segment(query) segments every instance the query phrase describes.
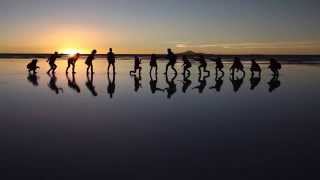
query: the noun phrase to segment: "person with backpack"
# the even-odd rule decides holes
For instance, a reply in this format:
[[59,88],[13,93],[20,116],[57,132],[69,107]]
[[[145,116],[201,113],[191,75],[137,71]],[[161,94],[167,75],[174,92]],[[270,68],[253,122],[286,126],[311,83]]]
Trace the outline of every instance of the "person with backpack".
[[58,52],[55,52],[54,54],[49,57],[47,61],[49,63],[50,69],[46,72],[49,74],[52,70],[52,73],[55,73],[56,68],[57,70],[57,64],[56,66],[55,62],[58,57]]
[[96,50],[93,50],[89,56],[87,58],[85,62],[85,63],[87,66],[87,73],[88,75],[90,69],[92,74],[93,72],[94,74],[93,67],[93,63],[92,65],[94,58],[95,60],[95,56],[97,52]]
[[36,59],[32,59],[32,61],[31,62],[27,64],[27,69],[29,73],[33,72],[33,74],[36,74],[37,73],[36,70],[41,68],[38,66],[37,65],[38,60]]

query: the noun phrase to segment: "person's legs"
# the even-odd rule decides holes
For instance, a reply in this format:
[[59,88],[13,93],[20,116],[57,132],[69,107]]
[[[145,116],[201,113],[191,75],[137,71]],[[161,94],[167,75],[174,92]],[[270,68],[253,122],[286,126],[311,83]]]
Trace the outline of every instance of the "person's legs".
[[170,65],[170,64],[169,62],[166,66],[166,70],[164,74],[167,74],[168,73],[168,69]]
[[116,64],[112,63],[113,69],[113,73],[115,73],[115,65]]
[[91,65],[91,73],[94,73],[93,69],[93,65],[91,63],[90,67]]
[[176,69],[175,68],[175,64],[171,64],[171,67],[175,73],[176,75],[178,73]]
[[67,74],[70,67],[70,63],[69,62],[66,70],[66,72]]
[[108,64],[107,72],[109,73],[110,69],[110,61]]
[[75,64],[72,64],[72,70],[74,74],[75,72]]

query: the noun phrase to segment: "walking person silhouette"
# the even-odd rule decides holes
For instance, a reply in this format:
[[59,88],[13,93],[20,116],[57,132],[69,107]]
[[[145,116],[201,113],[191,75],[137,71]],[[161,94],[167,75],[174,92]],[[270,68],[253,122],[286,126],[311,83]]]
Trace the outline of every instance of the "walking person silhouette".
[[271,60],[270,58],[270,64],[269,68],[273,73],[274,76],[279,76],[279,71],[282,67],[281,65],[276,59],[272,58]]
[[107,71],[109,74],[111,65],[113,68],[113,73],[115,73],[115,62],[116,60],[114,52],[113,54],[113,49],[111,48],[109,48],[109,52],[107,54],[108,67]]
[[55,73],[56,68],[57,70],[57,64],[56,66],[55,62],[58,57],[58,52],[56,52],[50,56],[47,61],[49,64],[50,68],[47,72],[48,75],[52,70],[52,73]]
[[68,60],[68,65],[66,71],[67,74],[69,69],[72,65],[72,73],[76,73],[75,70],[75,66],[76,62],[79,58],[80,57],[80,53],[78,53],[72,57],[69,57]]
[[37,67],[38,60],[36,59],[32,59],[32,61],[31,62],[27,64],[27,69],[30,75],[31,72],[33,72],[33,74],[36,74],[37,73],[36,70],[41,68],[38,66]]
[[152,72],[153,68],[155,68],[155,73],[157,76],[158,72],[157,58],[155,54],[152,54],[150,58],[150,75]]
[[233,64],[230,68],[231,74],[233,76],[235,72],[235,69],[238,73],[239,69],[243,74],[245,77],[245,73],[243,64],[241,63],[240,58],[236,57],[235,56]]
[[166,66],[166,70],[164,74],[167,74],[168,73],[168,69],[170,66],[175,73],[176,74],[177,74],[177,70],[175,69],[175,65],[177,60],[177,56],[173,53],[171,49],[168,49],[168,53],[166,57],[169,61],[167,65]]
[[254,72],[258,72],[260,78],[261,76],[261,68],[259,64],[257,63],[255,59],[252,59],[251,62],[251,68],[250,69],[252,76],[254,76]]
[[224,74],[224,70],[223,72],[224,65],[222,61],[221,57],[219,57],[215,60],[216,64],[215,70],[216,72],[216,78],[219,70],[222,74],[222,78],[223,77],[225,73]]
[[137,56],[135,56],[134,65],[134,70],[129,72],[131,73],[130,74],[136,73],[137,71],[138,69],[139,71],[139,76],[141,76],[141,72],[142,68],[140,65],[141,63],[141,59]]
[[93,63],[92,65],[94,58],[95,60],[95,56],[97,52],[96,50],[92,50],[91,54],[88,56],[85,62],[86,65],[87,63],[87,73],[88,75],[90,69],[92,74],[93,72],[94,74],[93,67]]
[[182,75],[183,73],[184,77],[187,71],[189,76],[191,73],[189,69],[193,66],[192,65],[191,63],[185,54],[182,58],[183,62],[183,70],[184,68]]

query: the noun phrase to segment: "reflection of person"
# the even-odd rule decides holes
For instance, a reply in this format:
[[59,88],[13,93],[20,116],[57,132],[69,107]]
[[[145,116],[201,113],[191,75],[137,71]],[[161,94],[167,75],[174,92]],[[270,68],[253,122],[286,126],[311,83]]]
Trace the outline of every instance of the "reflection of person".
[[138,56],[135,56],[134,65],[134,70],[129,72],[131,73],[130,74],[138,72],[136,71],[139,70],[139,76],[140,76],[142,68],[141,66],[140,68],[141,60]]
[[269,86],[269,92],[272,92],[281,86],[281,81],[280,83],[279,76],[276,74],[274,74],[271,80],[268,82]]
[[93,73],[91,73],[89,78],[89,74],[87,74],[87,80],[86,85],[89,90],[92,94],[94,96],[98,96],[98,94],[95,89],[95,87],[93,83],[93,79],[94,81],[93,77]]
[[185,73],[184,75],[182,83],[183,83],[182,92],[185,93],[186,93],[188,88],[191,86],[192,82],[189,78],[190,76],[190,75],[189,73],[187,77]]
[[223,84],[223,77],[225,76],[221,75],[219,78],[216,74],[215,81],[215,85],[209,88],[210,89],[214,89],[218,92],[220,92]]
[[111,65],[113,68],[113,73],[115,73],[115,59],[116,61],[115,57],[115,53],[114,55],[112,48],[109,48],[109,52],[107,54],[108,68],[107,70],[109,74],[110,69]]
[[94,74],[93,67],[93,63],[92,65],[94,58],[95,60],[95,56],[97,52],[96,50],[93,50],[89,56],[87,58],[85,62],[87,65],[87,73],[88,75],[90,69],[92,74],[93,72]]
[[166,70],[164,74],[167,74],[168,73],[168,69],[170,66],[175,73],[176,74],[177,74],[177,70],[175,69],[175,65],[177,60],[177,56],[173,53],[171,49],[168,49],[168,53],[166,57],[168,60],[169,58],[169,61],[167,65],[166,66]]
[[234,74],[230,77],[230,81],[231,81],[233,86],[234,92],[238,92],[242,85],[244,81],[245,76],[243,75],[241,78],[237,77],[236,79]]
[[158,71],[157,58],[155,54],[152,54],[150,60],[150,75],[152,73],[152,69],[155,68],[155,74],[158,74]]
[[207,80],[205,80],[209,77],[209,73],[206,77],[205,75],[201,80],[201,76],[200,75],[198,81],[200,84],[199,85],[193,88],[194,89],[198,89],[199,93],[203,93],[204,90],[207,85]]
[[55,62],[58,57],[58,52],[55,52],[54,54],[49,57],[47,61],[49,63],[50,69],[46,72],[49,74],[52,70],[52,73],[55,73],[56,68],[57,70],[57,64],[56,66]]
[[71,65],[72,67],[72,72],[75,73],[75,65],[77,60],[79,59],[80,55],[78,52],[77,54],[72,57],[68,58],[68,65],[66,71],[67,74],[70,67]]
[[156,73],[156,77],[157,78],[153,79],[151,72],[150,75],[150,84],[149,82],[150,86],[150,89],[153,95],[154,93],[155,95],[156,91],[160,91],[163,92],[164,90],[157,87],[158,77]]
[[38,81],[39,77],[35,74],[37,73],[29,73],[27,78],[29,82],[31,82],[33,86],[38,86],[39,85]]
[[207,70],[207,63],[205,57],[202,55],[200,55],[199,59],[196,60],[200,62],[200,66],[198,67],[200,76],[202,73],[201,68],[203,68],[203,71],[207,73],[209,74],[207,75],[210,75],[210,71]]
[[188,58],[186,58],[188,57],[184,55],[182,59],[183,61],[183,66],[182,64],[184,71],[183,69],[183,73],[184,77],[187,71],[190,76],[191,73],[189,69],[193,66],[192,65]]
[[133,77],[134,81],[134,91],[137,92],[138,92],[139,89],[142,88],[142,85],[140,81],[142,80],[140,73],[139,76],[135,75],[131,75],[129,76]]
[[115,73],[113,73],[113,77],[111,81],[110,77],[109,72],[107,76],[108,78],[108,86],[107,90],[109,95],[110,95],[110,98],[113,98],[113,94],[115,93],[116,84],[115,86]]
[[79,93],[81,92],[80,88],[76,82],[75,75],[76,74],[72,73],[72,79],[70,79],[69,74],[68,76],[68,72],[66,75],[68,82],[68,86],[72,89]]
[[167,91],[167,98],[170,99],[171,99],[171,97],[175,94],[177,89],[176,87],[175,80],[177,76],[177,74],[175,74],[173,78],[172,78],[170,82],[167,74],[166,77],[166,81],[168,85],[168,86],[169,87],[164,89]]
[[27,64],[27,69],[29,73],[33,72],[33,74],[36,74],[37,73],[36,70],[41,68],[38,66],[37,65],[38,60],[36,59],[32,59],[32,61],[31,62]]
[[53,74],[52,72],[52,75],[49,74],[50,80],[48,84],[48,87],[52,90],[57,94],[61,93],[60,92],[60,90],[63,94],[63,88],[61,88],[56,85],[57,79],[54,72]]

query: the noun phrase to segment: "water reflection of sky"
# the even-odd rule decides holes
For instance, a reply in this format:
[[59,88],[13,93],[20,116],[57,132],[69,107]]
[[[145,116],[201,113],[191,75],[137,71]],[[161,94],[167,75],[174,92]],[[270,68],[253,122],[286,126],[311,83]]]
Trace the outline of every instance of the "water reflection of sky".
[[[229,163],[235,163],[236,168],[244,167],[265,168],[269,166],[275,168],[285,166],[294,169],[294,163],[297,157],[308,164],[320,157],[315,153],[319,144],[314,137],[319,135],[319,112],[315,109],[320,106],[319,97],[319,66],[299,65],[284,65],[279,78],[281,85],[271,93],[269,91],[272,75],[267,69],[267,65],[263,65],[263,74],[260,82],[252,91],[249,73],[245,78],[239,90],[235,92],[228,73],[222,78],[223,84],[220,91],[209,88],[216,84],[212,63],[208,68],[212,72],[202,93],[193,87],[199,86],[197,64],[193,64],[190,87],[183,93],[183,78],[181,74],[175,79],[176,91],[169,100],[167,92],[157,91],[153,94],[150,88],[150,82],[148,62],[144,62],[140,88],[135,92],[135,78],[128,76],[133,62],[125,61],[118,62],[113,99],[108,93],[108,79],[105,72],[106,61],[96,61],[92,87],[88,82],[83,62],[79,60],[75,80],[80,93],[74,83],[69,84],[65,72],[66,62],[58,61],[59,68],[56,77],[56,86],[63,89],[58,94],[49,88],[50,77],[45,73],[48,67],[43,60],[39,63],[41,69],[38,75],[38,86],[34,86],[28,79],[28,74],[25,70],[26,61],[18,61],[0,61],[1,128],[1,144],[9,157],[14,156],[13,152],[20,152],[17,148],[24,149],[21,158],[28,160],[30,154],[41,152],[31,158],[37,166],[43,158],[54,164],[44,166],[54,166],[61,160],[72,166],[74,162],[70,155],[76,152],[76,158],[89,152],[87,160],[80,161],[79,164],[90,169],[86,164],[90,162],[92,167],[99,170],[102,160],[106,167],[114,162],[131,166],[148,167],[149,163],[156,163],[158,167],[170,168],[168,162],[187,168],[197,162],[207,168],[220,166],[227,168]],[[164,90],[168,85],[163,74],[165,64],[160,61],[157,87]],[[308,154],[296,154],[297,152],[312,151]],[[120,169],[124,171],[131,168],[121,166]],[[177,64],[178,70],[181,73],[181,64]],[[93,85],[97,96],[92,93]],[[187,162],[180,161],[179,156]],[[71,81],[73,76],[69,74]]]

